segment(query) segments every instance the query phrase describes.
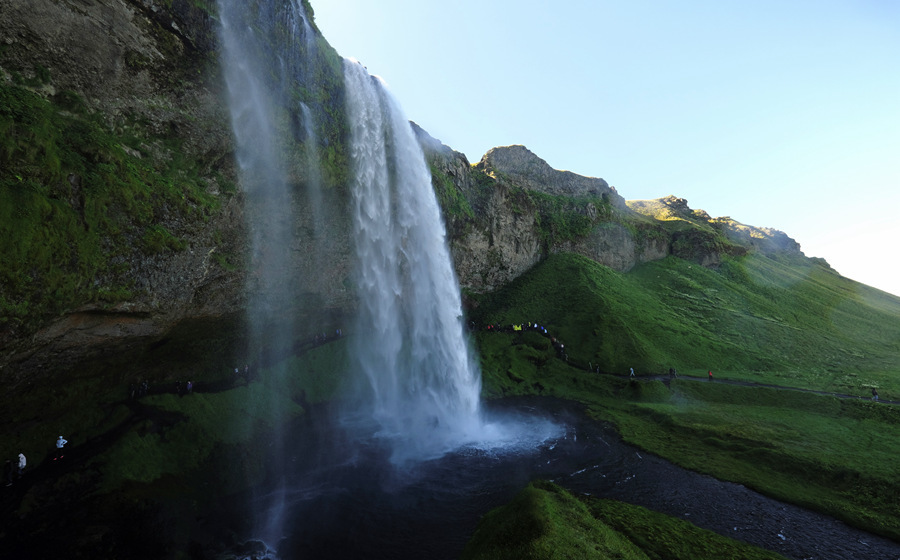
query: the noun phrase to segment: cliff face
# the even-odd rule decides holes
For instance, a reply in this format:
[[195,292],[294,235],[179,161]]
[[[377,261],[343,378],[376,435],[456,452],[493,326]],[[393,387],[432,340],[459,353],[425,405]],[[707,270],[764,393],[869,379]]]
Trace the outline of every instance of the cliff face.
[[[41,302],[40,318],[11,314],[0,326],[0,340],[5,348],[0,361],[21,372],[59,364],[100,351],[117,341],[154,339],[187,317],[218,316],[236,312],[242,307],[243,281],[238,265],[244,249],[241,197],[228,187],[235,182],[230,133],[216,66],[214,21],[197,3],[178,0],[166,4],[143,0],[60,2],[49,0],[7,0],[0,11],[0,83],[8,93],[5,120],[19,143],[8,146],[3,188],[13,190],[18,182],[31,182],[38,199],[50,200],[58,220],[47,220],[45,245],[52,236],[66,246],[93,245],[72,250],[71,259],[80,265],[69,268],[58,255],[47,266],[34,265],[32,292],[7,276],[0,286],[6,308]],[[27,139],[35,117],[21,109],[23,105],[47,114],[47,122],[89,129],[88,139],[107,133],[95,148],[82,141]],[[51,278],[58,273],[85,277],[64,295]],[[72,215],[82,222],[83,241],[60,223]],[[29,158],[30,151],[61,151],[54,161]],[[24,236],[31,224],[25,221],[3,234]],[[148,182],[125,193],[132,174]],[[104,253],[87,265],[88,253]],[[23,266],[23,261],[12,262],[4,255],[7,266]],[[51,174],[34,169],[58,166]],[[167,185],[151,184],[164,177]],[[155,192],[170,187],[170,195]]]
[[[544,161],[521,145],[491,149],[478,164],[471,166],[463,154],[456,152],[419,130],[420,141],[430,160],[438,193],[454,188],[467,203],[465,208],[444,203],[452,250],[461,286],[476,292],[492,291],[511,281],[552,253],[571,252],[582,255],[619,271],[627,271],[641,263],[663,258],[671,254],[685,256],[705,265],[715,265],[723,248],[715,247],[698,258],[679,248],[684,238],[667,231],[658,220],[644,217],[631,209],[623,198],[602,179],[580,176],[570,172],[554,170]],[[706,243],[715,233],[711,230],[697,234],[696,244]]]
[[491,176],[502,177],[528,190],[559,196],[602,198],[616,208],[625,209],[625,201],[604,179],[581,176],[571,172],[555,170],[525,147],[520,145],[509,146],[493,148],[484,155],[478,165],[480,169]]
[[[0,246],[0,368],[16,380],[126,347],[157,345],[184,322],[217,321],[221,328],[208,333],[213,337],[240,321],[248,300],[259,287],[248,259],[247,201],[240,187],[219,59],[214,3],[185,0],[5,0],[0,11],[0,123],[6,133],[0,153],[0,194],[5,205],[31,208],[0,222],[0,235],[20,244]],[[782,233],[700,215],[675,199],[652,204],[628,203],[604,180],[555,170],[523,146],[496,147],[474,165],[415,126],[432,168],[435,190],[443,206],[451,249],[460,283],[473,292],[494,291],[555,252],[575,252],[620,271],[672,254],[714,267],[722,256],[754,250],[802,255],[797,244]],[[306,102],[328,122],[320,146],[328,185],[320,205],[329,213],[327,231],[317,230],[310,209],[296,217],[291,277],[299,283],[305,308],[290,311],[312,321],[351,313],[356,303],[348,280],[352,272],[343,141],[341,76],[336,54],[328,50]],[[289,169],[298,207],[307,208],[307,175],[300,157]],[[295,134],[295,153],[305,139],[293,120],[285,126]],[[327,263],[314,259],[312,245],[327,246]]]

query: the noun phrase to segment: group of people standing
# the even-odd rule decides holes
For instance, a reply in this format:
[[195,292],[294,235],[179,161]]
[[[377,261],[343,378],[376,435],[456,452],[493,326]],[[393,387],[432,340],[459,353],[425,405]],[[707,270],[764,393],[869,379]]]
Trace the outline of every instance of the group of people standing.
[[[27,459],[23,452],[20,452],[14,460],[6,460],[4,470],[4,478],[6,481],[6,486],[12,486],[15,481],[23,477],[27,464]],[[63,458],[65,445],[69,442],[64,437],[60,435],[55,442],[55,451],[52,459],[57,460]]]

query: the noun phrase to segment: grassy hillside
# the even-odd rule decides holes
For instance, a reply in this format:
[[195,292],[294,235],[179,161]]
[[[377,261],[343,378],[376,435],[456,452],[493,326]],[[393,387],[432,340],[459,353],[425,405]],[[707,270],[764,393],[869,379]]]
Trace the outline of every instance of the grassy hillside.
[[[728,263],[718,272],[673,259],[644,266],[624,275],[575,256],[563,255],[553,257],[499,293],[480,302],[475,318],[486,325],[537,321],[548,329],[549,337],[535,331],[507,332],[478,331],[485,390],[488,395],[545,394],[585,402],[596,417],[613,422],[626,440],[688,468],[738,482],[779,499],[822,511],[865,529],[896,538],[900,537],[900,488],[895,479],[895,457],[900,430],[900,408],[859,398],[846,399],[804,391],[758,386],[754,382],[863,395],[876,385],[883,399],[900,396],[896,370],[892,368],[899,326],[897,298],[860,286],[816,265],[789,266],[757,255]],[[639,377],[635,380],[588,371],[587,365],[622,374],[633,364]],[[661,373],[676,366],[683,377],[676,380],[648,378],[647,373]],[[707,367],[714,369],[718,384],[683,376],[687,373],[705,376]],[[563,340],[568,361],[553,347],[549,335]]]
[[610,500],[578,499],[557,485],[545,482],[537,482],[530,485],[516,496],[512,502],[491,512],[483,518],[462,556],[464,560],[490,559],[494,560],[511,559],[599,559],[643,560],[647,559],[692,560],[731,558],[776,560],[784,557],[695,527],[689,523],[638,507]]
[[863,395],[876,386],[880,393],[900,396],[900,381],[897,377],[896,355],[900,347],[900,299],[844,278],[828,268],[802,258],[783,263],[757,254],[725,260],[719,270],[711,270],[674,257],[640,266],[625,275],[576,255],[555,255],[502,290],[479,300],[472,318],[478,323],[503,325],[538,322],[563,342],[571,363],[605,372],[622,373],[633,367],[638,374],[663,373],[673,366],[682,374],[703,375],[711,369],[715,376]]

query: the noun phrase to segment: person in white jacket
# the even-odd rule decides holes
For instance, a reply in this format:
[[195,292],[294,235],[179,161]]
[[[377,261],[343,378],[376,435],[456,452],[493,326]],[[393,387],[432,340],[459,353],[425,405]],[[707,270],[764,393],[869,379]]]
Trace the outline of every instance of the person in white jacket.
[[23,453],[18,453],[18,461],[17,472],[18,478],[22,476],[27,463],[26,458]]
[[56,456],[53,460],[59,459],[63,457],[63,450],[64,446],[69,442],[60,435],[56,442]]

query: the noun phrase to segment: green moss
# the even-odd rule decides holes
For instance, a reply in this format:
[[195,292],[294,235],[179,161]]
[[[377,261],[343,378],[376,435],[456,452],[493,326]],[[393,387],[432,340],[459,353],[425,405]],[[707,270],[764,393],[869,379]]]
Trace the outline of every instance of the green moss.
[[[600,198],[560,196],[551,195],[535,191],[528,191],[528,195],[538,211],[538,223],[541,235],[545,242],[550,244],[573,240],[588,235],[593,228],[597,220],[603,221],[610,218],[612,211],[609,203]],[[596,214],[593,219],[587,209],[589,205],[594,207]]]
[[474,219],[475,215],[473,209],[464,195],[456,186],[452,180],[432,163],[430,165],[433,188],[440,204],[446,220],[459,219]]
[[159,139],[158,144],[167,146],[166,157],[157,159],[136,157],[134,148],[126,151],[126,144],[140,145],[143,140],[138,136],[121,137],[110,132],[97,116],[85,112],[83,102],[76,94],[63,92],[48,101],[22,88],[0,85],[0,264],[1,322],[17,329],[32,330],[46,318],[91,301],[133,296],[127,274],[118,266],[138,250],[148,254],[185,249],[185,243],[164,224],[170,222],[205,220],[219,205],[218,199],[208,194],[199,177],[201,162],[190,160],[176,139]]
[[652,511],[645,508],[616,501],[586,498],[585,501],[590,511],[595,517],[620,533],[641,549],[650,560],[716,560],[726,558],[739,558],[745,560],[772,560],[783,559],[783,556],[701,529],[686,521]]
[[186,242],[173,236],[164,226],[155,225],[148,227],[143,239],[144,251],[147,254],[161,253],[167,250],[180,251],[187,247]]
[[621,535],[593,517],[587,507],[558,486],[547,483],[533,483],[517,495],[509,504],[487,514],[482,520],[461,556],[462,560],[493,559],[533,560],[607,558],[642,560],[647,558],[637,547]]
[[685,521],[621,502],[584,497],[580,499],[554,484],[538,480],[525,488],[508,504],[490,512],[482,519],[462,555],[463,560],[488,559],[530,559],[535,560],[570,559],[584,559],[717,560],[723,558],[739,558],[747,560],[783,560],[782,556],[699,528]]

